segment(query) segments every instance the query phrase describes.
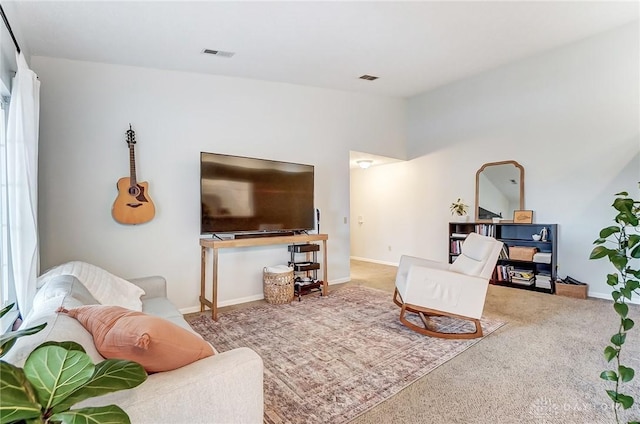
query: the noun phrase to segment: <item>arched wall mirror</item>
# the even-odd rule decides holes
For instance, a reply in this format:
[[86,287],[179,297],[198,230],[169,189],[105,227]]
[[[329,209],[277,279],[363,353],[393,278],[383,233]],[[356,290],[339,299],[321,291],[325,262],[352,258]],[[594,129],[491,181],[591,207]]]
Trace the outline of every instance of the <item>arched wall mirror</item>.
[[494,162],[485,164],[476,172],[476,188],[475,201],[476,221],[489,221],[494,218],[498,218],[512,221],[514,210],[524,210],[524,169],[518,162],[511,160],[510,161]]

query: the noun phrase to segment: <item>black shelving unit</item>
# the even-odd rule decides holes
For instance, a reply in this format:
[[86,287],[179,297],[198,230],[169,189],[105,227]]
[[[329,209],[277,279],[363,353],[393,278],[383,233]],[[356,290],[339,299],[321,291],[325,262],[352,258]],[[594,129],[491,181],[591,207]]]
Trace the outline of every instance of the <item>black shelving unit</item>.
[[[558,224],[527,224],[505,223],[467,222],[451,222],[449,226],[449,262],[452,263],[459,254],[459,248],[467,234],[474,232],[494,237],[504,243],[506,256],[501,255],[491,280],[492,284],[549,293],[553,293],[555,289],[554,285],[557,275],[557,258]],[[514,247],[533,247],[540,253],[548,253],[550,257],[549,263],[531,260],[518,260],[509,258],[509,249]],[[502,272],[502,267],[512,266],[524,272],[530,272],[535,276],[531,285],[515,283],[509,277],[503,278],[497,273]],[[546,227],[547,236],[546,240],[533,240],[532,235],[541,233]],[[548,288],[543,286],[545,280],[550,282]]]
[[[320,268],[320,263],[317,262],[317,254],[320,249],[320,245],[313,243],[306,243],[302,244],[293,244],[288,246],[288,250],[290,254],[289,266],[294,268],[294,293],[301,301],[301,296],[317,291],[322,292],[323,282],[317,279],[317,273]],[[297,260],[300,254],[304,255],[304,261]]]

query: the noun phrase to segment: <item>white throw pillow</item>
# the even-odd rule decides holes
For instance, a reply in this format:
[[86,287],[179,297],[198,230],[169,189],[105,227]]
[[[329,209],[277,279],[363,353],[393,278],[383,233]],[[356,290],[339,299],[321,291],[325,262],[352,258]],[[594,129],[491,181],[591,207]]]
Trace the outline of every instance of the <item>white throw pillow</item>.
[[144,290],[134,284],[112,274],[103,269],[91,264],[79,261],[74,261],[59,265],[49,270],[38,278],[37,286],[41,287],[47,282],[53,278],[62,275],[71,275],[77,278],[87,289],[95,299],[103,305],[120,306],[131,310],[138,311],[142,311],[142,305],[141,296],[145,294]]

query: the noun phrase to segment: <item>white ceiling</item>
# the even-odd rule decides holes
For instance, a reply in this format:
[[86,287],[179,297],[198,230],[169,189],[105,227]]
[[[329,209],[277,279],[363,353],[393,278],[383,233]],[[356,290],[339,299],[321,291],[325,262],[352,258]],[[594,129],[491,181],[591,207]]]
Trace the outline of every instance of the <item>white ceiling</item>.
[[[1,1],[11,22],[16,22],[18,40],[25,50],[33,55],[232,76],[391,96],[408,97],[483,71],[638,20],[639,10],[638,2],[584,1],[555,2],[481,1],[400,2],[384,1],[263,2],[173,1]],[[204,48],[235,52],[232,59],[201,54]],[[379,79],[372,82],[357,79],[362,74],[377,75]]]

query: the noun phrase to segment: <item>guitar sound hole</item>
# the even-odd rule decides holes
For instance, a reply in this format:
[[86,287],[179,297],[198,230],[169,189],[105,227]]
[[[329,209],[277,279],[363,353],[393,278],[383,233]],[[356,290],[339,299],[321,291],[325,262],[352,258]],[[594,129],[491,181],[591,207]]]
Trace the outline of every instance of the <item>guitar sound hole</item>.
[[140,190],[138,186],[136,185],[137,186],[133,186],[129,187],[128,192],[131,196],[136,197],[140,194]]

